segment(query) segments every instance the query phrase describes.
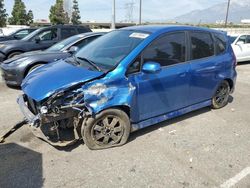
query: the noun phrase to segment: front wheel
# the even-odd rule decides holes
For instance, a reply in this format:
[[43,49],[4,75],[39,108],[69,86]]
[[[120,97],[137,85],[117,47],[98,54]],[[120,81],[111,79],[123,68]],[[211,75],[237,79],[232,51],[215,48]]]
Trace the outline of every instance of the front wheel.
[[95,118],[90,118],[86,121],[85,125],[82,126],[82,135],[84,142],[88,147],[90,149],[103,149],[122,145],[126,143],[129,136],[131,127],[130,125],[130,121],[127,114],[121,110],[117,109],[109,109],[103,111],[95,116]]
[[216,91],[215,95],[214,96],[212,99],[212,108],[215,109],[219,109],[227,105],[229,100],[230,91],[230,87],[228,81],[224,80],[219,86]]

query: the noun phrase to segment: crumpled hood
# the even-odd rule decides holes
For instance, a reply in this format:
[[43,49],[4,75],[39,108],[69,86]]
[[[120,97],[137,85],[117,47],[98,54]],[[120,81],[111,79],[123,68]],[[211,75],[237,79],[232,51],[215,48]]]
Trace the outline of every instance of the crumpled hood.
[[68,63],[62,60],[45,65],[35,70],[28,75],[25,79],[22,84],[22,89],[24,93],[30,97],[38,102],[52,95],[56,92],[63,90],[71,86],[91,80],[100,76],[104,74],[103,72],[94,71],[81,67],[76,66]]

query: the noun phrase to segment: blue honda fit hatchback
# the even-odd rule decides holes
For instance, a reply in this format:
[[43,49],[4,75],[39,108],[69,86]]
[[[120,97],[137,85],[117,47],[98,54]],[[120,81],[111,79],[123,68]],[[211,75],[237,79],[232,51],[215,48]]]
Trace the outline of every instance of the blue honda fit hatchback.
[[73,143],[81,138],[90,149],[99,149],[122,145],[126,142],[131,132],[207,106],[217,109],[224,107],[228,102],[230,93],[234,90],[236,78],[236,60],[227,37],[224,33],[209,29],[185,26],[136,26],[113,31],[97,39],[79,51],[74,57],[47,65],[33,71],[27,76],[22,85],[23,95],[17,99],[21,110],[27,119],[34,134],[55,146],[65,146]]

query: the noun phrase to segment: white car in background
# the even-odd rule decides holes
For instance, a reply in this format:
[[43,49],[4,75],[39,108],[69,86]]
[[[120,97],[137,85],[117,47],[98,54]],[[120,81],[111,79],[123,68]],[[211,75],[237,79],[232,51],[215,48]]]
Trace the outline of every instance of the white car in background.
[[250,61],[250,33],[249,35],[245,34],[241,35],[235,36],[229,36],[230,38],[232,47],[236,57],[238,63],[239,62]]

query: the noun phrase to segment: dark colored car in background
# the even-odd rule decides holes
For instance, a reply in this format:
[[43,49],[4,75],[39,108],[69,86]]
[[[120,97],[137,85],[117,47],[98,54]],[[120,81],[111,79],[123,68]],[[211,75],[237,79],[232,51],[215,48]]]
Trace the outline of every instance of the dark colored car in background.
[[54,26],[46,27],[38,29],[20,40],[13,40],[2,42],[0,44],[0,62],[13,57],[14,56],[26,52],[38,50],[42,50],[46,49],[50,47],[54,44],[64,39],[74,35],[82,33],[91,32],[91,30],[87,27],[83,26],[65,25],[56,25]]
[[36,28],[23,28],[11,33],[11,34],[5,36],[1,36],[0,38],[0,42],[11,40],[20,40],[22,39],[34,31],[38,29]]
[[18,55],[3,62],[0,66],[2,70],[2,76],[6,82],[7,85],[17,86],[21,86],[22,81],[26,76],[29,73],[40,66],[60,59],[64,59],[71,56],[72,54],[91,42],[95,39],[105,34],[104,32],[96,33],[92,32],[88,32],[83,34],[75,35],[64,40],[43,51],[39,51],[29,52]]

